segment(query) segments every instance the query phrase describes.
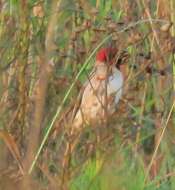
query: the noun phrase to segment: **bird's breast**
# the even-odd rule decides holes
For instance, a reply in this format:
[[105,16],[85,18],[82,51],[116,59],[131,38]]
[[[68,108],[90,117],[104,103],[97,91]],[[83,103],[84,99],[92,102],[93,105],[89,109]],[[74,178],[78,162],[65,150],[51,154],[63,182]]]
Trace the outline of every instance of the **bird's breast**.
[[122,90],[123,80],[122,74],[117,70],[117,72],[114,72],[110,77],[109,75],[108,81],[104,80],[97,80],[96,76],[94,75],[86,84],[82,98],[82,99],[79,111],[76,115],[75,120],[80,123],[84,121],[88,121],[86,122],[88,123],[94,120],[102,120],[106,111],[107,110],[109,114],[112,114],[115,110],[116,105],[118,102],[122,94]]
[[92,117],[98,115],[98,113],[102,113],[102,109],[103,111],[107,105],[109,107],[109,111],[110,113],[113,109],[110,107],[115,107],[115,106],[118,102],[122,94],[122,90],[123,80],[122,74],[118,71],[119,72],[114,73],[109,77],[108,81],[104,80],[97,80],[96,77],[93,77],[89,82],[85,89],[82,100],[82,109],[84,113],[89,112],[89,113]]

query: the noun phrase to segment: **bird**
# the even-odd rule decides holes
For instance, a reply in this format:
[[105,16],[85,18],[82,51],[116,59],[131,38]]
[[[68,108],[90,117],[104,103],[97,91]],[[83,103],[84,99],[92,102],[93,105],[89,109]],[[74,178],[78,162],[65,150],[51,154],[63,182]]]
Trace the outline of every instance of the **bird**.
[[99,50],[96,55],[96,60],[94,65],[94,69],[83,86],[83,91],[81,100],[79,108],[74,117],[72,125],[72,129],[73,131],[81,129],[81,126],[86,125],[90,125],[96,123],[96,124],[105,121],[106,117],[112,115],[115,111],[118,103],[122,95],[123,86],[124,82],[124,75],[121,68],[123,67],[122,59],[126,57],[126,52],[119,53],[117,49],[112,47],[104,47]]
[[85,126],[93,126],[97,124],[99,125],[106,121],[106,119],[112,115],[115,111],[118,103],[122,96],[123,87],[124,83],[125,75],[124,71],[123,66],[126,61],[128,54],[125,50],[121,51],[114,47],[108,46],[106,47],[102,47],[96,54],[96,58],[94,66],[91,73],[87,78],[87,80],[82,87],[81,100],[78,108],[71,123],[70,138],[71,140],[68,141],[66,146],[65,151],[63,163],[63,168],[69,163],[70,156],[74,149],[77,144],[80,133],[84,125]]

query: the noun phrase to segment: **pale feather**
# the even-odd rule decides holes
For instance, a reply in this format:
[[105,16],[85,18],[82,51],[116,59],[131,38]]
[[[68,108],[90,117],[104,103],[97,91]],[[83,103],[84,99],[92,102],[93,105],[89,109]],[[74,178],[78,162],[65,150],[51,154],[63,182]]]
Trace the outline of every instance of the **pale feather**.
[[[95,122],[99,122],[104,119],[106,100],[106,98],[108,102],[107,105],[107,111],[110,116],[115,111],[116,105],[120,99],[122,94],[123,78],[121,73],[118,69],[114,68],[112,69],[112,73],[108,78],[108,82],[106,84],[106,80],[98,80],[97,77],[97,73],[94,73],[90,79],[85,83],[84,91],[83,93],[81,102],[80,107],[75,116],[75,118],[73,122],[73,128],[78,128],[82,126],[84,124],[89,124]],[[106,85],[107,85],[107,98],[106,97]]]

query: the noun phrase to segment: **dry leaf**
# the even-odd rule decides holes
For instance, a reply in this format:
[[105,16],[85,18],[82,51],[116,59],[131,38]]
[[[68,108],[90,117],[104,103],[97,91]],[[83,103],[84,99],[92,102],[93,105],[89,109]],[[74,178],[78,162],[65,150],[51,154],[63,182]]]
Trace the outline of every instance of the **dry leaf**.
[[14,158],[17,162],[19,167],[22,174],[24,174],[24,173],[21,161],[20,153],[16,143],[12,135],[6,131],[4,130],[0,130],[0,137],[4,142],[10,151]]

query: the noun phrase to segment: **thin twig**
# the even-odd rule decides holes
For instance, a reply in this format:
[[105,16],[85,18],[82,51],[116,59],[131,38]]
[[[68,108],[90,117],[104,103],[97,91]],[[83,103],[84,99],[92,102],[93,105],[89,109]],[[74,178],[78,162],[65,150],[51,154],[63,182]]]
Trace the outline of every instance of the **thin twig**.
[[145,176],[142,190],[143,190],[147,181],[149,174],[150,171],[152,166],[157,154],[160,144],[162,140],[167,127],[167,125],[169,121],[175,105],[175,101],[174,101],[168,115],[164,126],[161,133],[156,146],[152,157],[146,172]]

